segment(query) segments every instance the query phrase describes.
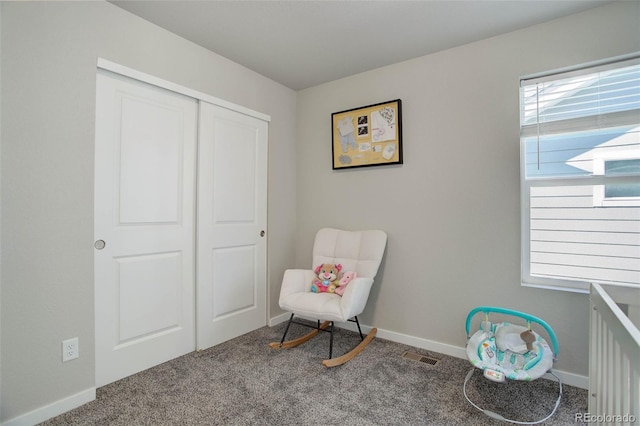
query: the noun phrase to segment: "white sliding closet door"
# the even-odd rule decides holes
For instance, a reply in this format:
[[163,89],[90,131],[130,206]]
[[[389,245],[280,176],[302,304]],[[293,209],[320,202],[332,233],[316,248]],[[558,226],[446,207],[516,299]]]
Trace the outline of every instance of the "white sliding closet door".
[[204,349],[266,325],[266,218],[267,196],[267,122],[247,115],[201,101],[199,126],[197,236],[197,349]]
[[96,386],[101,386],[192,351],[195,347],[194,249],[195,203],[195,176],[198,103],[195,99],[108,72],[100,70],[97,77],[96,143],[95,164],[95,230]]
[[[95,171],[95,296],[96,386],[101,386],[198,349],[204,349],[266,325],[266,237],[268,117],[201,94],[144,74],[103,61],[110,69],[135,78],[99,69],[97,77]],[[225,108],[203,100],[220,101]]]

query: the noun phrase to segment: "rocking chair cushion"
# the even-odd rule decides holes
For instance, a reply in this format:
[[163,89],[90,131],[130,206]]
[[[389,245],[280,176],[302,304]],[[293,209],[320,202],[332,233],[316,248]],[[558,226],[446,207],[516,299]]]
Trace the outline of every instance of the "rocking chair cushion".
[[324,263],[338,263],[342,265],[344,271],[357,271],[357,276],[374,278],[379,267],[386,244],[387,236],[383,231],[376,230],[364,231],[347,231],[331,228],[325,228],[318,231],[314,245],[312,267]]
[[381,261],[386,243],[387,237],[384,232],[375,230],[369,231],[347,231],[331,228],[324,228],[317,232],[313,250],[313,265],[325,263],[341,263],[344,270],[351,270],[357,272],[357,278],[349,283],[342,297],[331,293],[311,293],[311,284],[316,275],[313,270],[294,269],[286,270],[283,279],[279,300],[279,304],[282,309],[300,316],[316,320],[337,321],[344,322],[360,314],[364,311],[371,287]]
[[314,272],[310,270],[286,270],[284,276],[280,295],[279,304],[282,309],[310,319],[317,319],[331,321],[345,321],[358,315],[364,310],[371,287],[374,279],[359,277],[349,283],[342,297],[332,293],[311,293],[310,288]]

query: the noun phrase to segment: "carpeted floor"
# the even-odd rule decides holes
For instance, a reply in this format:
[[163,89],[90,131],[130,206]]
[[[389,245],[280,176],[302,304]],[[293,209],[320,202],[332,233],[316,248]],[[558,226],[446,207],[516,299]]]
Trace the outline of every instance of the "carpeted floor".
[[[462,390],[464,379],[471,366],[468,361],[438,354],[377,338],[359,355],[344,365],[329,369],[322,366],[320,361],[328,356],[328,333],[323,333],[306,343],[293,349],[273,350],[267,343],[279,340],[284,328],[282,324],[273,328],[265,327],[207,350],[189,354],[98,389],[96,400],[48,421],[42,425],[376,425],[497,425],[505,423],[490,418],[471,406],[464,398]],[[484,379],[478,369],[470,381],[467,395],[480,406],[517,420],[528,421],[540,419],[550,412],[557,398],[558,387],[555,382],[541,379],[528,383],[516,382],[497,384]],[[575,414],[587,412],[587,390],[564,385],[562,401],[555,415],[543,424],[554,425],[576,424]],[[359,342],[358,334],[340,329],[335,336],[334,355],[341,355]],[[401,357],[407,349],[440,360],[435,366]],[[294,337],[307,333],[309,329],[293,324],[290,336]]]

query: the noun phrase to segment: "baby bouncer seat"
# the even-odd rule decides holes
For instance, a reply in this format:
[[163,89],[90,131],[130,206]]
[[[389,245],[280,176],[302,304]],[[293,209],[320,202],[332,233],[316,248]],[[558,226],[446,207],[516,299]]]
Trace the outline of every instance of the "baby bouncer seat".
[[[544,321],[532,315],[509,309],[486,306],[480,306],[471,310],[466,319],[467,346],[466,350],[468,358],[474,367],[470,370],[465,379],[463,387],[464,396],[470,404],[488,416],[493,418],[518,424],[539,424],[554,415],[560,403],[562,395],[562,384],[560,379],[551,371],[558,354],[558,344],[556,336],[551,327]],[[517,380],[530,381],[538,379],[548,372],[558,381],[559,389],[558,397],[551,413],[542,419],[535,421],[520,421],[507,419],[499,414],[482,408],[470,400],[467,394],[467,385],[476,368],[483,371],[484,377],[495,382],[505,382],[509,380]],[[513,324],[508,322],[492,323],[489,319],[489,313],[497,313],[519,318],[526,321],[526,326]],[[485,317],[477,331],[473,335],[469,334],[473,317],[480,312],[484,313]],[[551,347],[543,337],[530,328],[533,322],[542,326],[550,338]]]

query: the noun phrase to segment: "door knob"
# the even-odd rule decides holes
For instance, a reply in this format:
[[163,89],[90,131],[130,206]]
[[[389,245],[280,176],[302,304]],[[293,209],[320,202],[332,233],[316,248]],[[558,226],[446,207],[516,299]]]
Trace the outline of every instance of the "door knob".
[[263,237],[264,237],[265,233],[265,231],[263,230],[260,231],[260,236]]
[[96,249],[101,250],[105,248],[106,244],[104,240],[97,240],[96,242],[95,240],[94,246]]

